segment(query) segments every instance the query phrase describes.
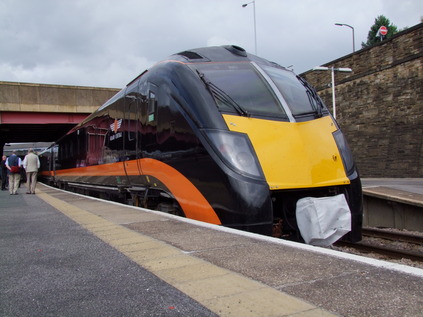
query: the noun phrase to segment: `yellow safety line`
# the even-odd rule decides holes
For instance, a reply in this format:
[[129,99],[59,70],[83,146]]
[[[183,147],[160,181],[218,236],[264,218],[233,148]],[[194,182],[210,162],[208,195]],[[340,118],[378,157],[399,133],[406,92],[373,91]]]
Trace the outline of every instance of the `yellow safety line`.
[[37,196],[85,228],[93,234],[126,256],[158,277],[189,296],[220,316],[288,316],[317,317],[336,316],[331,313],[316,307],[308,303],[263,284],[226,269],[222,268],[183,252],[179,249],[160,241],[130,230],[84,210],[49,195],[37,186]]

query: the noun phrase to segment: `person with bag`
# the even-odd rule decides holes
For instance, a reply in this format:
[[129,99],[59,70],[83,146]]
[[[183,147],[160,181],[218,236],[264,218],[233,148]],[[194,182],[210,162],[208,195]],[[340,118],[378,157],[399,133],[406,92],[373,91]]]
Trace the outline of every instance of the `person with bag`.
[[29,149],[28,152],[23,161],[23,166],[26,172],[26,180],[27,194],[35,194],[35,190],[37,179],[37,174],[38,170],[40,167],[40,162],[39,158],[33,151],[33,149]]
[[22,160],[16,155],[16,151],[14,150],[9,158],[7,158],[6,162],[6,166],[9,171],[9,191],[10,195],[18,195],[17,191],[19,186],[20,180],[20,175],[22,163]]

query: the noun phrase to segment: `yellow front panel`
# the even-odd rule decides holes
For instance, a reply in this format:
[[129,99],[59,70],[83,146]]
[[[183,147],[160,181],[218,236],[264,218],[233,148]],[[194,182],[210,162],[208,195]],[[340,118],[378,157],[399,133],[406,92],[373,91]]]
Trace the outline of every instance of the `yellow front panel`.
[[337,128],[329,116],[306,122],[284,122],[229,115],[222,115],[231,131],[248,134],[257,155],[270,189],[274,190],[279,189],[302,188],[318,187],[345,184],[351,183],[345,173],[341,157],[332,134]]

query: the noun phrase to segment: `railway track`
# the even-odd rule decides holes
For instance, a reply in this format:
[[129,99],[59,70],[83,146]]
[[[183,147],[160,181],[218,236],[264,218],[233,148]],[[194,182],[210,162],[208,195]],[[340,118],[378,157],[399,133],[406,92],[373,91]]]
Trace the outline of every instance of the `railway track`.
[[381,238],[393,241],[397,241],[409,243],[413,243],[418,245],[423,246],[423,234],[421,235],[412,234],[404,232],[396,231],[390,231],[381,229],[373,228],[363,228],[362,230],[363,236],[365,236],[377,238]]
[[370,253],[379,255],[393,259],[407,259],[421,263],[423,263],[423,235],[410,234],[398,231],[385,230],[374,228],[363,228],[363,240],[357,243],[353,243],[341,241],[336,242],[335,247],[349,248],[361,253],[369,254]]

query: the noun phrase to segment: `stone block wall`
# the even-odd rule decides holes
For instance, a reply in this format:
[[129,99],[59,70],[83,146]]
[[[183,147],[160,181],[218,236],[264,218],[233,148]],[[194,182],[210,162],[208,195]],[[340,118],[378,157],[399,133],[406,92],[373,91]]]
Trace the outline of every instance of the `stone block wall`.
[[[344,133],[354,154],[361,176],[366,177],[423,177],[423,23],[410,28],[379,44],[359,51],[323,65],[329,67],[348,67],[352,69],[352,73],[335,72],[336,102],[336,118]],[[300,75],[314,86],[330,110],[332,109],[331,71],[309,71]]]

